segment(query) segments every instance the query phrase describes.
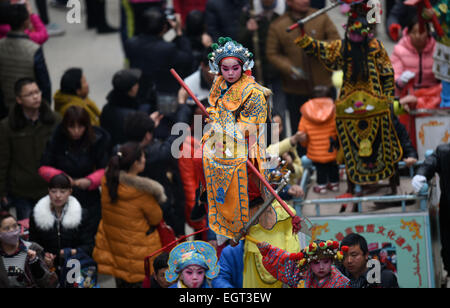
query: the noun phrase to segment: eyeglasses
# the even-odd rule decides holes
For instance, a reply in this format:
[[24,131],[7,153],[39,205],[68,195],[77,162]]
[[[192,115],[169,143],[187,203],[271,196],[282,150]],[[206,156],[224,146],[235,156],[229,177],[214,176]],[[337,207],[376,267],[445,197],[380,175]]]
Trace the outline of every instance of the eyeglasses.
[[20,96],[26,98],[31,97],[35,95],[39,96],[43,93],[39,90],[38,90],[31,92],[24,95],[22,95]]

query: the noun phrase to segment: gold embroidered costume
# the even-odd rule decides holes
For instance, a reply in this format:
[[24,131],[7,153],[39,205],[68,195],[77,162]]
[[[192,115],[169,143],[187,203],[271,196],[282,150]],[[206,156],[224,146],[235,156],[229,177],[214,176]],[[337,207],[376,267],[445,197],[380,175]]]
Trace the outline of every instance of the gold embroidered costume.
[[243,74],[241,78],[230,86],[221,75],[216,77],[211,90],[209,100],[211,106],[208,110],[211,120],[211,129],[203,136],[203,167],[208,197],[209,213],[209,226],[217,234],[229,238],[235,236],[248,221],[249,217],[248,176],[246,163],[249,157],[254,164],[267,179],[267,172],[263,167],[265,152],[264,140],[262,136],[264,127],[258,125],[266,122],[268,115],[268,108],[263,87],[256,83],[252,77]]

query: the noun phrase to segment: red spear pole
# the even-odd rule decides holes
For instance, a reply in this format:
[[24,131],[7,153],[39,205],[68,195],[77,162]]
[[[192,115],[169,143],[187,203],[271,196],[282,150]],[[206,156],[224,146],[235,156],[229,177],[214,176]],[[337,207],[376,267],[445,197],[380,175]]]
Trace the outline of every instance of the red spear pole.
[[[276,199],[281,205],[288,214],[293,218],[292,223],[293,225],[294,233],[298,233],[301,227],[300,225],[301,219],[292,212],[288,206],[275,191],[272,187],[260,173],[256,168],[251,162],[250,160],[247,160],[247,165],[250,170],[258,177],[263,184]],[[210,117],[206,109],[196,97],[194,94],[174,69],[171,69],[170,72],[180,84],[187,92],[197,105],[202,111],[205,116]]]
[[[429,0],[407,0],[403,3],[406,5],[413,5],[417,6],[418,10],[418,14],[420,23],[420,32],[426,31],[424,29],[424,23],[425,21],[422,16],[422,12],[424,7],[428,9],[432,9],[433,8]],[[433,14],[431,21],[432,22],[437,34],[439,37],[443,37],[444,33],[442,28],[436,15],[437,14]]]

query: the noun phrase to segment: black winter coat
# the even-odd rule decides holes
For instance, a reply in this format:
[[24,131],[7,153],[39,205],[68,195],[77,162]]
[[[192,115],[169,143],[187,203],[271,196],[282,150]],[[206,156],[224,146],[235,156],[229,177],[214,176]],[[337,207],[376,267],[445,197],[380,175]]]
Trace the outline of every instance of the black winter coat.
[[[43,247],[45,252],[49,252],[58,256],[60,255],[60,250],[67,248],[81,250],[90,256],[91,255],[95,244],[92,230],[93,226],[87,218],[88,214],[86,210],[82,209],[79,203],[75,198],[71,196],[67,205],[67,209],[60,224],[59,225],[50,209],[50,200],[48,195],[37,203],[30,218],[30,227],[29,231],[30,241],[36,242]],[[55,260],[59,261],[57,257]]]
[[[272,64],[268,61],[266,53],[266,45],[268,33],[269,28],[271,23],[280,16],[275,11],[269,20],[266,16],[261,15],[256,18],[258,25],[258,37],[260,57],[262,71],[264,82],[266,86],[273,81],[274,78],[279,78],[279,74]],[[247,29],[247,23],[250,18],[250,6],[245,6],[241,13],[240,20],[240,25],[238,37],[238,42],[247,48],[252,52],[255,53],[254,43],[253,38],[253,33]],[[257,69],[255,66],[255,71]]]
[[368,283],[367,277],[368,271],[357,279],[352,278],[351,274],[342,266],[338,267],[342,274],[343,274],[350,279],[350,287],[353,288],[399,288],[398,282],[397,278],[394,273],[390,270],[383,264],[381,264],[380,272],[380,283]]
[[440,177],[440,187],[441,191],[440,204],[440,208],[441,214],[444,213],[448,216],[450,209],[450,143],[446,143],[448,144],[439,145],[432,155],[426,158],[424,162],[418,169],[416,174],[425,176],[430,181],[437,172]]
[[234,40],[237,40],[239,32],[241,11],[247,3],[247,0],[208,0],[206,5],[205,14],[205,20],[207,33],[211,36],[214,42],[217,42],[219,37],[230,37]]
[[174,68],[182,77],[187,77],[191,70],[191,66],[193,59],[190,42],[185,36],[179,36],[175,38],[173,42],[166,42],[161,37],[146,34],[142,34],[128,40],[125,44],[125,53],[130,62],[130,68],[139,68],[142,72],[140,84],[140,98],[145,99],[149,97],[148,92],[153,90],[157,92],[168,93],[177,95],[180,86],[174,77],[170,74],[170,69]]
[[[172,154],[172,146],[178,146],[182,144],[183,139],[181,135],[172,135],[166,139],[162,140],[154,139],[150,145],[145,148],[146,156],[146,167],[142,175],[158,182],[163,186],[167,197],[167,201],[161,205],[166,223],[172,227],[177,235],[184,235],[185,219],[184,211],[185,203],[183,186],[177,161]],[[175,117],[175,123],[187,123],[192,116],[192,112],[189,106],[185,105],[180,105]]]
[[[95,141],[90,147],[84,147],[70,141],[63,131],[62,125],[58,125],[51,139],[48,143],[41,160],[41,166],[49,166],[61,170],[74,179],[83,178],[97,170],[106,168],[109,160],[110,138],[108,133],[100,127],[93,127],[95,136]],[[88,208],[94,206],[100,206],[100,194],[98,189],[93,191],[81,190],[74,188],[73,195],[79,201],[83,208]]]
[[[80,146],[80,144],[75,144],[68,139],[64,132],[61,124],[56,129],[51,139],[48,143],[41,160],[41,166],[49,166],[61,170],[74,179],[84,178],[97,170],[106,168],[110,155],[110,138],[108,133],[100,127],[93,127],[95,136],[95,140],[92,145],[88,147]],[[75,187],[72,194],[80,203],[82,207],[87,209],[89,213],[89,220],[97,226],[101,218],[101,197],[99,189],[89,190],[82,190]]]
[[127,141],[124,131],[124,123],[127,116],[133,112],[140,111],[149,112],[149,105],[140,104],[137,98],[133,98],[121,92],[113,90],[107,95],[107,104],[103,108],[100,117],[100,124],[102,128],[108,132],[111,138],[110,146],[114,146],[123,143]]

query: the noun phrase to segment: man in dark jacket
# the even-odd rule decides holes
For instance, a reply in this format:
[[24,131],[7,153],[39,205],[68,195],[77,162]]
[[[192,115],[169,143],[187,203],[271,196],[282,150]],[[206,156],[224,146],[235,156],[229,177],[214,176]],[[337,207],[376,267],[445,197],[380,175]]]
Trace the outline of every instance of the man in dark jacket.
[[10,13],[10,22],[11,30],[4,39],[0,40],[0,87],[4,97],[4,103],[8,109],[14,108],[15,100],[14,85],[17,80],[24,77],[29,77],[34,79],[42,92],[42,96],[47,103],[51,104],[51,83],[42,47],[30,40],[28,35],[23,32],[28,28],[30,23],[29,14],[25,5],[12,5]]
[[[154,138],[153,134],[155,129],[159,124],[161,117],[155,117],[153,113],[154,122],[146,113],[140,112],[136,112],[128,116],[125,121],[124,131],[128,141],[140,142],[145,149],[146,157],[146,166],[143,175],[160,183],[164,188],[168,201],[161,205],[164,215],[164,219],[174,230],[177,236],[184,234],[185,223],[184,204],[184,193],[177,161],[172,153],[172,149],[175,142],[181,145],[186,135],[170,135],[167,139],[161,140]],[[185,104],[180,104],[175,117],[175,123],[188,123],[192,117],[192,111],[190,107]]]
[[193,59],[189,40],[182,34],[181,23],[178,21],[169,21],[171,25],[176,31],[176,38],[171,42],[166,42],[162,37],[166,30],[166,26],[168,21],[163,13],[157,9],[151,9],[145,13],[146,23],[147,27],[145,32],[128,40],[125,45],[125,53],[130,62],[130,67],[140,69],[142,72],[139,97],[143,99],[148,99],[152,90],[158,93],[163,93],[177,95],[179,85],[174,77],[170,74],[170,69],[173,68],[182,76],[190,72]]
[[[275,78],[279,79],[278,73],[268,60],[266,54],[266,46],[268,30],[271,22],[281,16],[284,12],[283,7],[277,7],[278,0],[255,0],[261,3],[262,11],[256,11],[256,8],[249,5],[247,5],[243,8],[240,19],[240,24],[238,42],[245,46],[256,55],[256,61],[261,61],[261,67],[255,66],[255,76],[259,79],[260,74],[263,80],[257,80],[266,86],[271,86],[273,81]],[[258,49],[256,49],[254,45],[255,41],[255,34],[257,35]],[[259,68],[263,72],[257,72]],[[256,54],[256,50],[260,52]]]
[[363,236],[353,233],[346,236],[341,242],[341,246],[349,246],[349,251],[345,254],[342,268],[340,268],[341,272],[350,279],[350,284],[352,288],[399,288],[399,286],[395,274],[382,265],[379,274],[379,281],[372,281],[369,277],[369,273],[371,269],[367,265],[369,257],[369,254],[367,242]]
[[441,192],[439,210],[439,215],[440,235],[442,247],[441,253],[443,260],[445,270],[450,274],[450,228],[448,223],[450,220],[450,143],[446,143],[438,146],[432,155],[426,158],[423,164],[419,168],[415,176],[412,180],[412,185],[417,193],[422,189],[423,185],[434,177],[435,173],[438,173],[440,180],[440,188]]
[[113,89],[107,96],[107,103],[103,108],[100,118],[101,127],[107,131],[110,134],[112,146],[126,142],[126,137],[124,133],[124,123],[125,119],[130,113],[141,110],[148,113],[150,108],[149,104],[141,104],[137,97],[139,89],[139,82],[142,72],[137,69],[127,69],[119,71],[115,74],[112,81]]
[[42,99],[42,93],[37,84],[34,80],[26,78],[18,81],[15,86],[16,103],[13,107],[8,117],[3,120],[0,124],[0,197],[3,202],[16,207],[18,220],[28,218],[36,202],[47,194],[47,185],[38,173],[39,163],[47,142],[60,119]]
[[[318,10],[311,8],[309,0],[287,0],[286,3],[288,7],[287,11],[280,17],[271,23],[268,32],[266,51],[269,62],[280,72],[282,84],[282,89],[286,96],[286,106],[289,111],[291,128],[293,134],[297,131],[299,122],[301,117],[300,108],[303,104],[313,96],[313,90],[315,86],[320,85],[331,86],[331,72],[327,70],[319,60],[307,56],[304,51],[293,42],[301,33],[299,29],[290,32],[286,32],[287,28],[300,18],[304,18],[312,14]],[[309,35],[315,39],[325,41],[339,40],[340,36],[334,23],[327,14],[323,14],[305,24],[304,30]],[[302,154],[303,148],[298,154]]]
[[240,23],[240,17],[242,9],[248,0],[208,0],[206,7],[205,14],[206,30],[215,43],[219,37],[230,37],[233,39],[237,39]]

